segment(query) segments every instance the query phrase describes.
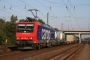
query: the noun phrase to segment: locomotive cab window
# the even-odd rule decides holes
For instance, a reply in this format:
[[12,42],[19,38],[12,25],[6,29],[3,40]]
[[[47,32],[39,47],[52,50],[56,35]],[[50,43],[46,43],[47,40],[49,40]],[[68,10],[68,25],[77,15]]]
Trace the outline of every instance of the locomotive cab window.
[[17,32],[21,32],[24,31],[29,32],[33,32],[34,26],[34,24],[18,24],[17,27],[18,25],[17,30]]

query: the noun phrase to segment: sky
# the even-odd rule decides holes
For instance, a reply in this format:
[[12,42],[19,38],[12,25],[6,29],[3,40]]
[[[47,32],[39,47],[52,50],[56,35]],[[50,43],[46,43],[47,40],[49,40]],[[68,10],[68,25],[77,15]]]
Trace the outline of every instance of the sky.
[[[66,30],[90,30],[90,0],[0,0],[0,18],[2,18],[6,20],[6,21],[10,21],[10,16],[13,15],[17,16],[19,21],[21,19],[26,19],[26,17],[32,17],[33,19],[33,16],[31,12],[27,10],[30,9],[35,9],[39,10],[37,12],[37,16],[41,19],[46,23],[47,23],[47,13],[49,13],[48,18],[49,16],[48,21],[49,19],[49,25],[55,28]],[[35,11],[34,12],[33,10],[34,14],[36,14]]]

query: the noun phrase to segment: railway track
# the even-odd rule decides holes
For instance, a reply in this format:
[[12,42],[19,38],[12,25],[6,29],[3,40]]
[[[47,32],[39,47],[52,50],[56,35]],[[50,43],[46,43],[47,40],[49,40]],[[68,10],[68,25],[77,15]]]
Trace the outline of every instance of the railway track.
[[31,56],[28,58],[22,59],[25,60],[37,60],[35,59],[42,60],[61,60],[59,59],[64,60],[65,60],[69,57],[75,52],[82,47],[82,45],[78,46],[80,45],[75,45],[67,47],[61,49],[49,51],[49,52],[42,53],[37,55]]
[[[49,60],[52,59],[50,60],[54,59],[58,59],[56,58],[60,55],[63,55],[63,53],[68,51],[70,51],[68,50],[73,51],[72,49],[74,49],[76,47],[80,48],[78,47],[82,45],[83,44],[79,45],[81,44],[72,44],[68,45],[56,46],[55,47],[47,48],[46,48],[38,50],[34,50],[24,51],[15,51],[6,53],[2,55],[0,55],[0,60],[7,60],[5,59],[9,60],[13,60],[11,59],[16,60]],[[69,56],[70,56],[70,55],[69,54]],[[10,59],[10,57],[11,57],[11,58]]]
[[54,56],[54,57],[47,58],[50,60],[69,60],[71,56],[72,58],[73,54],[82,48],[82,44],[81,46],[75,47],[64,52]]

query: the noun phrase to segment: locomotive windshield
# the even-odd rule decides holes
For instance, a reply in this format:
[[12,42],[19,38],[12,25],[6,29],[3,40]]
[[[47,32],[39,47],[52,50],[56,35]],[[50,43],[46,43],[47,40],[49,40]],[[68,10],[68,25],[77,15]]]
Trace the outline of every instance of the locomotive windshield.
[[17,32],[24,31],[29,32],[33,32],[34,24],[18,24],[17,28]]

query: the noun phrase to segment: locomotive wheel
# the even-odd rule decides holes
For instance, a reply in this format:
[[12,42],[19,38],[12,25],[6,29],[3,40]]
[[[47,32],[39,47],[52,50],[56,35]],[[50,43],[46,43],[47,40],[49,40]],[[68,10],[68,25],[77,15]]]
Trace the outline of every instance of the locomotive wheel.
[[37,46],[34,46],[34,50],[37,50],[36,47]]
[[36,47],[37,50],[40,50],[41,47],[39,43]]
[[48,46],[49,48],[53,46],[52,45],[50,42]]
[[47,47],[50,47],[48,48],[52,47],[52,44],[51,43],[47,43]]

